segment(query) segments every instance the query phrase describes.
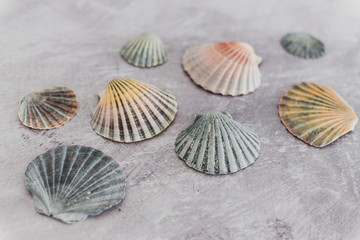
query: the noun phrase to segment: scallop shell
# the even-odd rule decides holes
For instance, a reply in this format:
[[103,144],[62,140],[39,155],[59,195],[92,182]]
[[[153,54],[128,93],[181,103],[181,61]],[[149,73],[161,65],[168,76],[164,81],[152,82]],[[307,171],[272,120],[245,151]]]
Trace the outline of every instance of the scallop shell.
[[29,165],[25,174],[25,180],[27,188],[32,195],[37,212],[49,216],[67,223],[72,223],[85,220],[89,216],[97,215],[117,204],[124,198],[125,192],[125,177],[118,163],[101,151],[88,147],[73,145],[75,146],[63,146],[49,151],[35,158]]
[[127,62],[138,67],[152,67],[163,64],[167,61],[168,55],[167,50],[164,45],[161,39],[157,35],[150,33],[145,33],[127,42],[121,49],[120,53]]
[[294,136],[315,147],[322,147],[331,143],[348,132],[353,130],[358,121],[358,119],[353,109],[332,89],[312,83],[301,83],[289,89],[285,95],[280,99],[279,108],[279,115],[281,120],[286,127]]
[[317,58],[323,55],[325,51],[325,47],[323,43],[319,40],[312,36],[306,33],[289,33],[282,37],[281,42],[282,47],[289,53],[296,56],[304,58]]
[[49,129],[61,126],[66,122],[70,120],[76,113],[78,106],[75,93],[72,90],[65,87],[53,87],[38,91],[34,91],[29,93],[21,99],[19,104],[20,108],[18,114],[20,121],[26,126],[30,128],[39,129]]
[[132,79],[122,78],[111,80],[107,86],[106,90],[99,94],[100,98],[100,102],[94,112],[92,119],[92,126],[96,133],[106,138],[120,142],[132,142],[141,141],[152,137],[158,134],[168,127],[174,119],[177,111],[177,103],[173,95],[152,85]]
[[222,43],[208,44],[187,49],[183,57],[183,68],[190,76],[193,81],[205,89],[214,93],[225,95],[230,95],[234,96],[244,94],[248,94],[258,88],[261,82],[261,74],[258,66],[262,60],[260,57],[255,54],[254,50],[249,44],[241,42],[226,42]]
[[204,115],[197,115],[194,123],[180,133],[176,140],[175,149],[180,158],[190,167],[201,172],[211,174],[222,174],[233,173],[250,165],[256,160],[259,155],[260,145],[259,139],[253,131],[233,120],[229,113],[210,112]]

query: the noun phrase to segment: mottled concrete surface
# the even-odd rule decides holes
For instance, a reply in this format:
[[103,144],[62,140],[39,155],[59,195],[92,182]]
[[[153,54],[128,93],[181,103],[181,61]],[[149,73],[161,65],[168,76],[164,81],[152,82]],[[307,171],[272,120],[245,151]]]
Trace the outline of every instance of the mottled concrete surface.
[[[360,239],[360,189],[359,128],[325,148],[319,149],[309,146],[292,136],[281,123],[277,114],[277,102],[290,86],[301,81],[310,81],[336,89],[359,114],[360,110],[360,49],[360,4],[358,0],[328,1],[301,0],[193,1],[176,0],[128,1],[110,0],[100,1],[28,1],[0,0],[0,85],[2,92],[1,102],[0,187],[0,239],[11,240],[36,239],[41,240],[86,239],[91,240],[106,239],[327,239]],[[80,144],[100,149],[118,161],[127,175],[127,195],[122,203],[97,217],[91,217],[82,223],[67,225],[36,213],[31,198],[24,185],[24,173],[29,162],[43,152],[65,144]],[[109,141],[95,134],[90,127],[91,114],[98,101],[97,93],[114,77],[130,77],[164,87],[176,95],[179,105],[179,112],[174,122],[165,132],[150,140],[134,144],[122,144]],[[261,153],[256,163],[245,170],[229,176],[214,177],[195,172],[178,159],[174,151],[174,141],[179,132],[192,122],[196,113],[203,113],[211,110],[228,111],[239,121],[257,132],[261,140]],[[181,69],[181,57],[187,47],[203,43],[237,40],[249,42],[264,60],[261,66],[264,81],[256,92],[243,97],[225,97],[211,94],[194,85]],[[34,131],[23,126],[17,118],[18,100],[30,90],[46,88],[54,85],[64,85],[74,89],[78,96],[80,107],[76,116],[61,128],[48,131]],[[119,47],[129,39],[145,31],[155,32],[161,36],[169,49],[169,61],[162,66],[150,69],[141,69],[130,66],[119,55]],[[279,38],[288,31],[306,31],[322,39],[326,46],[327,54],[318,60],[304,60],[289,55],[280,47]]]

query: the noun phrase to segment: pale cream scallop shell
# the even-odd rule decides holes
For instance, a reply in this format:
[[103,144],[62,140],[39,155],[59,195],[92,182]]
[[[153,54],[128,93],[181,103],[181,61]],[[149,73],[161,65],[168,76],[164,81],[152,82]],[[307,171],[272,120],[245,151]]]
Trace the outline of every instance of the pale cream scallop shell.
[[111,81],[107,86],[105,91],[100,94],[100,101],[93,114],[91,124],[96,133],[106,138],[120,142],[136,142],[151,138],[160,133],[169,126],[174,119],[177,112],[177,103],[174,96],[170,93],[147,83],[131,79],[123,78],[119,78]]

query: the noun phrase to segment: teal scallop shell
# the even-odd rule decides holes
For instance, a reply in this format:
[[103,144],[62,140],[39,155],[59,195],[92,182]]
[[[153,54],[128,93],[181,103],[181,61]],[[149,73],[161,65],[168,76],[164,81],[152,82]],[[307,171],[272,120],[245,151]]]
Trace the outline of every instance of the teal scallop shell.
[[222,174],[233,173],[245,168],[253,163],[259,155],[260,147],[260,143],[256,134],[250,129],[233,120],[229,113],[210,112],[203,115],[198,115],[195,120],[194,123],[180,133],[175,142],[175,150],[181,159],[190,167],[198,171],[209,174]]
[[325,53],[325,47],[323,43],[321,41],[307,33],[289,33],[282,37],[281,42],[282,47],[289,53],[296,56],[304,58],[317,58],[321,56]]
[[109,208],[117,204],[124,198],[125,192],[125,177],[118,163],[100,151],[89,147],[75,145],[73,146],[63,146],[49,151],[37,157],[29,165],[25,174],[25,181],[27,189],[32,195],[37,212],[49,216],[66,223],[72,223],[85,220],[90,215],[97,215]]
[[167,49],[165,47],[161,39],[157,35],[150,33],[145,33],[127,42],[121,49],[120,53],[125,60],[129,63],[135,66],[140,67],[152,67],[160,65],[166,62],[168,57]]

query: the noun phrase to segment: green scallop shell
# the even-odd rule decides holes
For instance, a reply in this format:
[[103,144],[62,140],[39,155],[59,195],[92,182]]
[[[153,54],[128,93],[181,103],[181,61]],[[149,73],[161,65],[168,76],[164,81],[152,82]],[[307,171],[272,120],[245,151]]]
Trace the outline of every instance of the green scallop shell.
[[303,58],[317,58],[321,56],[325,53],[325,47],[323,43],[319,40],[309,34],[305,33],[289,33],[282,37],[281,42],[282,47],[289,53],[296,56]]
[[121,49],[120,55],[129,63],[135,66],[140,67],[152,67],[160,65],[166,62],[168,57],[167,49],[165,47],[161,39],[157,35],[150,33],[145,33],[127,42]]
[[97,215],[117,204],[124,198],[125,192],[125,177],[118,163],[114,160],[100,151],[92,148],[76,145],[72,146],[63,146],[50,150],[34,159],[29,165],[25,174],[25,181],[27,189],[31,193],[37,212],[67,223],[72,223],[85,220],[89,216]]
[[190,167],[201,172],[214,175],[233,173],[245,168],[254,163],[259,155],[260,147],[260,142],[256,134],[250,129],[233,120],[229,113],[209,112],[203,115],[197,115],[194,123],[180,133],[175,142],[175,150],[180,158]]

